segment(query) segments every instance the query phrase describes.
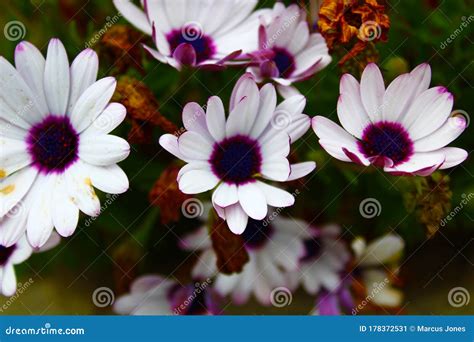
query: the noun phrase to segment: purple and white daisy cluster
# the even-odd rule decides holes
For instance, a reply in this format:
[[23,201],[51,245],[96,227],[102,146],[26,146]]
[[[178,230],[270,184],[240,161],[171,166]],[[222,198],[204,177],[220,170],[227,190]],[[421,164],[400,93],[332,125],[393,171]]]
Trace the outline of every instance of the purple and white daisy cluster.
[[[144,275],[133,281],[129,293],[118,298],[113,310],[120,314],[153,315],[184,314],[220,314],[219,302],[228,295],[236,304],[245,304],[252,296],[263,305],[279,305],[276,290],[283,289],[290,294],[300,287],[317,300],[312,312],[319,314],[358,313],[357,299],[370,295],[372,304],[384,307],[399,307],[403,296],[396,287],[397,263],[405,246],[402,238],[395,234],[387,234],[367,244],[363,238],[350,236],[337,224],[321,225],[280,211],[295,204],[296,198],[288,189],[292,182],[312,174],[316,167],[315,161],[294,162],[295,143],[313,128],[323,149],[337,160],[378,167],[395,176],[409,175],[428,176],[437,170],[455,167],[467,158],[466,150],[447,146],[463,132],[467,124],[463,116],[452,116],[453,96],[445,87],[430,87],[431,72],[430,65],[422,64],[409,73],[401,75],[387,86],[377,65],[368,64],[359,82],[349,74],[341,76],[337,113],[341,127],[326,117],[305,115],[306,99],[293,85],[309,79],[332,62],[323,37],[309,27],[304,10],[296,5],[285,6],[278,1],[273,8],[255,9],[258,0],[143,0],[140,7],[129,0],[114,0],[114,4],[128,21],[151,38],[155,46],[143,46],[155,59],[178,70],[187,67],[219,69],[238,65],[247,71],[237,80],[227,105],[218,95],[210,97],[205,106],[191,101],[182,110],[183,134],[162,134],[158,144],[184,163],[175,179],[180,191],[188,195],[198,195],[210,204],[200,228],[182,239],[180,248],[200,255],[191,273],[192,282],[183,283],[158,275]],[[80,212],[95,217],[102,211],[95,189],[112,194],[125,193],[129,187],[128,176],[117,164],[127,158],[131,149],[127,141],[110,133],[126,118],[126,108],[118,103],[110,102],[117,83],[113,77],[98,79],[98,56],[92,49],[83,50],[70,65],[64,45],[57,39],[51,39],[45,57],[32,43],[20,42],[15,49],[15,66],[0,56],[0,293],[9,296],[15,293],[16,281],[13,266],[26,260],[33,252],[53,247],[63,237],[71,236],[78,225]],[[233,234],[240,236],[249,259],[240,273],[223,274],[217,266],[217,255],[209,235],[213,219],[222,219]]]

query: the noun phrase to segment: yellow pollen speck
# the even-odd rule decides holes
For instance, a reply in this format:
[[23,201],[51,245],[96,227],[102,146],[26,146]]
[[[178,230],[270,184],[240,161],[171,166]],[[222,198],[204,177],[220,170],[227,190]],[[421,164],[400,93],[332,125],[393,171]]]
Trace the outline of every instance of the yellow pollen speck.
[[6,171],[4,169],[0,169],[0,179],[5,178],[6,176]]
[[90,177],[86,177],[88,178],[85,178],[85,182],[87,184],[85,185],[92,186],[92,183]]
[[15,187],[16,186],[12,184],[10,185],[9,185],[1,189],[0,188],[0,193],[4,194],[2,195],[7,195],[14,191]]

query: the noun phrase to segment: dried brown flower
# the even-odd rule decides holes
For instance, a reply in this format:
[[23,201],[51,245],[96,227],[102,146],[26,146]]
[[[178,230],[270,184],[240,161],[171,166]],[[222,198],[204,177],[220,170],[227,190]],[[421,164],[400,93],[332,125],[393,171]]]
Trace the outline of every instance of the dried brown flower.
[[159,105],[155,97],[145,84],[131,77],[125,76],[119,79],[114,97],[114,100],[122,103],[127,109],[127,118],[131,121],[132,127],[127,139],[132,143],[147,144],[153,143],[152,134],[154,127],[159,127],[164,131],[168,133],[178,132],[178,127],[166,118],[158,111]]
[[241,272],[244,266],[249,260],[249,256],[244,246],[244,242],[241,236],[233,234],[229,229],[225,221],[216,217],[211,224],[211,231],[210,235],[213,248],[217,256],[217,266],[220,273],[229,274]]
[[176,165],[172,165],[163,171],[149,193],[149,200],[151,204],[159,207],[161,215],[161,223],[166,224],[173,221],[178,221],[180,217],[182,203],[191,196],[185,194],[180,191],[176,180],[180,167]]

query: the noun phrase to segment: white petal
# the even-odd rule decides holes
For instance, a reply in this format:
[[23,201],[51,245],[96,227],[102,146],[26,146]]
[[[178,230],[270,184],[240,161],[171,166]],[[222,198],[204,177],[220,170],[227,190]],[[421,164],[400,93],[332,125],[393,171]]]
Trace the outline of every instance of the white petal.
[[124,171],[116,164],[105,166],[98,166],[86,164],[87,172],[89,173],[92,184],[94,187],[104,192],[112,194],[121,194],[127,191],[129,187],[129,183],[128,178]]
[[443,87],[435,87],[427,90],[419,95],[410,108],[403,122],[405,126],[410,134],[411,139],[416,140],[426,136],[438,129],[445,123],[451,112],[453,105],[453,96]]
[[78,54],[72,63],[70,68],[71,86],[68,107],[67,112],[70,116],[74,107],[74,106],[79,98],[86,89],[96,81],[97,77],[99,60],[98,62],[98,57],[95,51],[91,49],[87,49]]
[[267,135],[261,137],[260,142],[261,147],[260,147],[262,155],[264,160],[269,159],[276,157],[285,157],[289,155],[290,149],[290,141],[288,135],[283,131],[277,132]]
[[302,137],[308,130],[311,126],[311,120],[308,115],[302,114],[298,114],[294,116],[293,117],[289,125],[286,130],[288,134],[290,137],[291,143],[293,143]]
[[22,263],[30,257],[33,251],[33,249],[30,245],[27,239],[25,234],[23,234],[23,235],[18,241],[16,244],[15,249],[9,260],[14,265]]
[[184,126],[188,131],[194,132],[198,134],[212,144],[213,140],[211,136],[207,127],[206,119],[206,115],[202,107],[198,104],[194,102],[186,104],[183,110],[182,118]]
[[179,151],[178,137],[172,134],[163,134],[159,139],[159,143],[164,149],[178,158],[185,161],[188,159]]
[[13,265],[9,264],[8,264],[0,270],[1,272],[0,276],[1,280],[1,293],[5,296],[9,297],[14,295],[16,291],[17,284],[16,281],[16,277]]
[[283,157],[275,158],[264,160],[261,171],[262,175],[266,178],[270,180],[279,181],[285,181],[288,179],[290,172],[290,165],[288,160]]
[[0,136],[3,137],[21,141],[25,141],[27,137],[28,133],[28,131],[24,129],[19,126],[14,125],[8,121],[2,118],[0,118]]
[[244,98],[248,96],[249,89],[252,83],[251,81],[255,79],[254,78],[250,73],[246,73],[240,77],[236,83],[232,91],[229,108],[229,111],[233,111],[239,102]]
[[260,98],[258,88],[252,79],[246,79],[242,88],[245,89],[245,96],[235,107],[230,113],[226,125],[226,134],[228,138],[238,134],[249,134],[257,116]]
[[238,186],[238,192],[239,202],[242,208],[248,216],[256,220],[260,220],[264,219],[268,212],[268,208],[265,196],[256,183],[249,183],[247,184]]
[[179,150],[182,155],[189,159],[208,160],[212,152],[212,147],[209,141],[205,138],[204,138],[199,134],[195,132],[191,131],[187,131],[180,136],[178,140]]
[[444,125],[434,132],[427,136],[416,141],[415,140],[414,147],[415,151],[420,152],[431,151],[436,150],[443,147],[447,145],[454,140],[464,131],[467,126],[466,119],[462,116],[456,116],[448,119]]
[[372,122],[376,122],[382,120],[382,106],[385,89],[383,78],[381,73],[377,65],[373,63],[369,63],[363,71],[361,79],[360,90],[362,102],[367,113]]
[[25,142],[2,137],[0,135],[0,180],[5,177],[22,168],[30,164],[31,162],[31,158],[27,151],[27,146]]
[[42,246],[49,238],[53,230],[53,225],[52,210],[54,206],[52,201],[52,197],[57,176],[51,174],[46,176],[40,175],[35,183],[39,185],[31,195],[33,196],[31,205],[28,216],[27,225],[27,236],[32,247],[37,248]]
[[45,115],[49,112],[44,93],[44,77],[45,59],[39,50],[31,43],[24,41],[18,44],[15,50],[15,64],[16,68],[30,88],[35,96],[37,101],[38,107],[43,115]]
[[358,138],[362,138],[362,132],[370,123],[369,117],[367,115],[361,99],[359,83],[357,81],[352,75],[346,74],[342,76],[340,83],[340,96],[337,105],[337,111],[339,120],[346,131]]
[[304,177],[313,171],[316,167],[316,163],[311,161],[309,162],[305,162],[293,164],[290,165],[291,170],[290,175],[287,180],[287,181],[291,181]]
[[19,203],[28,191],[35,180],[38,172],[35,168],[25,168],[0,181],[0,217],[2,217]]
[[0,219],[0,244],[7,247],[11,246],[19,241],[25,234],[28,215],[28,207],[24,202],[20,202],[6,215]]
[[239,200],[237,190],[237,186],[234,184],[221,183],[213,193],[212,199],[213,203],[214,203],[221,207],[226,207],[230,205],[235,204]]
[[439,151],[445,154],[445,160],[440,169],[445,169],[453,167],[463,162],[468,157],[468,153],[464,150],[459,148],[451,147],[447,147],[440,149],[441,150]]
[[127,158],[130,152],[130,146],[127,141],[119,137],[111,135],[101,135],[97,136],[87,136],[83,138],[81,136],[79,147],[79,158],[91,164],[104,166],[117,163]]
[[116,84],[115,78],[111,77],[107,77],[97,81],[88,87],[80,96],[72,110],[71,117],[72,124],[78,132],[81,132],[91,125],[100,113],[102,113],[109,102],[115,90]]
[[47,103],[51,114],[60,115],[65,115],[67,108],[70,90],[70,80],[69,63],[66,51],[61,41],[58,39],[52,38],[49,43],[44,72],[44,89]]
[[216,255],[212,249],[208,249],[200,255],[196,264],[193,268],[191,274],[193,278],[200,279],[205,279],[213,276],[217,271],[216,262],[217,264],[217,259]]
[[[145,13],[140,8],[136,6],[129,0],[113,0],[113,2],[116,7],[125,18],[132,24],[137,28],[151,36],[152,32],[151,26]],[[149,1],[152,3],[155,1]]]
[[221,99],[217,96],[213,96],[208,100],[207,104],[206,121],[208,129],[215,141],[222,141],[225,137],[225,128],[226,122],[224,106]]
[[438,151],[424,152],[418,152],[411,156],[408,161],[396,166],[392,167],[386,167],[383,169],[387,172],[396,173],[401,173],[414,174],[418,175],[425,176],[429,175],[438,169],[445,161],[446,157],[444,153],[439,150]]
[[224,208],[225,212],[226,219],[229,229],[235,234],[239,235],[243,233],[247,225],[248,221],[248,215],[244,211],[239,203]]
[[66,180],[63,174],[57,177],[57,178],[52,199],[53,203],[52,214],[53,223],[58,233],[63,237],[67,237],[73,234],[77,226],[79,218],[79,210],[73,201],[68,191]]
[[360,259],[360,265],[371,266],[380,265],[394,260],[403,251],[404,245],[404,240],[397,235],[393,234],[388,234],[371,242],[366,248],[363,254]]
[[290,114],[291,116],[302,113],[306,105],[306,100],[305,96],[301,95],[295,95],[291,97],[287,99],[286,99],[277,106],[275,112],[285,112]]
[[188,194],[195,194],[205,192],[214,188],[220,180],[209,170],[191,170],[181,175],[178,182],[179,184],[179,188],[183,193]]
[[91,180],[86,171],[86,167],[79,161],[69,168],[67,173],[65,173],[68,192],[73,201],[81,211],[90,216],[98,216],[100,213],[100,203],[92,185]]
[[107,134],[113,131],[117,127],[119,126],[121,122],[125,119],[126,115],[126,108],[122,104],[118,103],[110,103],[98,117],[94,121],[81,135],[81,137],[97,134]]
[[257,138],[264,130],[268,125],[276,108],[276,103],[277,101],[275,87],[271,84],[265,84],[260,91],[260,102],[257,116],[254,125],[251,129],[250,136]]
[[259,181],[256,184],[262,192],[267,204],[274,207],[287,207],[293,205],[295,201],[295,199],[293,195],[286,191]]

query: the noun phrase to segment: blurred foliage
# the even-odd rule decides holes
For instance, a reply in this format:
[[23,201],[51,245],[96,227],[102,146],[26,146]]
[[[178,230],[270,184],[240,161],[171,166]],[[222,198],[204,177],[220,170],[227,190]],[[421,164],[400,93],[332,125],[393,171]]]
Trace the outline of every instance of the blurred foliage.
[[[90,300],[93,290],[100,286],[109,286],[119,293],[125,291],[133,277],[145,273],[160,273],[186,281],[196,257],[177,248],[179,237],[197,227],[200,222],[182,218],[179,222],[161,223],[160,210],[149,202],[149,193],[164,169],[174,163],[174,158],[158,146],[157,139],[164,132],[158,127],[154,127],[149,144],[133,144],[131,156],[122,164],[131,181],[130,191],[115,198],[98,219],[91,221],[83,217],[75,234],[54,250],[35,256],[18,268],[18,281],[33,276],[37,283],[12,308],[10,313],[21,312],[46,313],[106,313],[110,310],[92,307]],[[364,169],[356,165],[337,161],[321,149],[313,132],[309,131],[306,136],[294,145],[296,160],[316,160],[318,169],[303,181],[292,182],[288,191],[300,190],[295,206],[284,212],[310,220],[316,217],[316,223],[337,222],[344,226],[346,239],[361,234],[370,239],[394,228],[407,242],[406,256],[419,253],[404,266],[409,300],[413,301],[422,286],[430,277],[421,270],[440,268],[455,255],[456,248],[460,249],[473,237],[474,201],[439,231],[443,234],[427,241],[425,228],[412,202],[407,208],[403,202],[424,180],[386,175],[376,169]],[[455,107],[473,115],[474,81],[473,22],[449,43],[444,43],[472,12],[472,0],[439,1],[435,0],[411,1],[390,1],[389,12],[391,23],[387,42],[375,45],[387,82],[425,61],[432,67],[432,85],[446,85],[455,97]],[[91,45],[100,55],[100,77],[108,75],[125,76],[140,81],[155,95],[158,112],[180,128],[182,107],[192,100],[204,105],[210,96],[218,94],[227,104],[233,85],[244,70],[237,68],[218,73],[206,71],[177,71],[169,66],[161,64],[145,53],[127,55],[129,68],[125,67],[105,53],[100,41]],[[13,20],[20,20],[26,27],[26,39],[44,51],[50,38],[57,37],[63,40],[71,61],[117,13],[111,1],[47,0],[14,1],[2,1],[0,27]],[[336,108],[341,71],[336,59],[328,67],[298,87],[307,98],[306,113],[311,116],[323,115],[337,121]],[[427,314],[431,312],[460,313],[447,306],[445,297],[450,286],[436,277],[423,293],[427,294],[426,306],[418,302],[406,308],[407,312]],[[462,166],[442,172],[450,178],[451,203],[455,207],[462,199],[462,195],[474,192],[473,161],[470,157]],[[382,213],[374,219],[365,219],[359,213],[359,202],[368,197],[376,198],[382,205]],[[474,142],[471,125],[454,144],[472,152]],[[1,38],[0,54],[12,62],[16,42]],[[463,275],[472,284],[472,265],[458,255],[448,268],[462,269],[469,266],[471,271]],[[229,308],[230,313],[263,313],[269,310],[251,305],[244,308]],[[292,308],[298,313],[306,313],[309,301],[298,295]],[[116,134],[127,137],[132,126],[128,123],[118,128]],[[149,37],[135,31],[134,37],[152,45]],[[452,285],[460,281],[455,272],[448,272]],[[472,244],[463,252],[473,260]],[[260,6],[271,6],[275,1],[260,1]],[[445,206],[438,216],[443,217],[450,206]],[[118,24],[130,26],[122,17]],[[100,194],[102,203],[108,198]],[[438,287],[442,294],[436,298]],[[430,261],[434,253],[436,261]]]

